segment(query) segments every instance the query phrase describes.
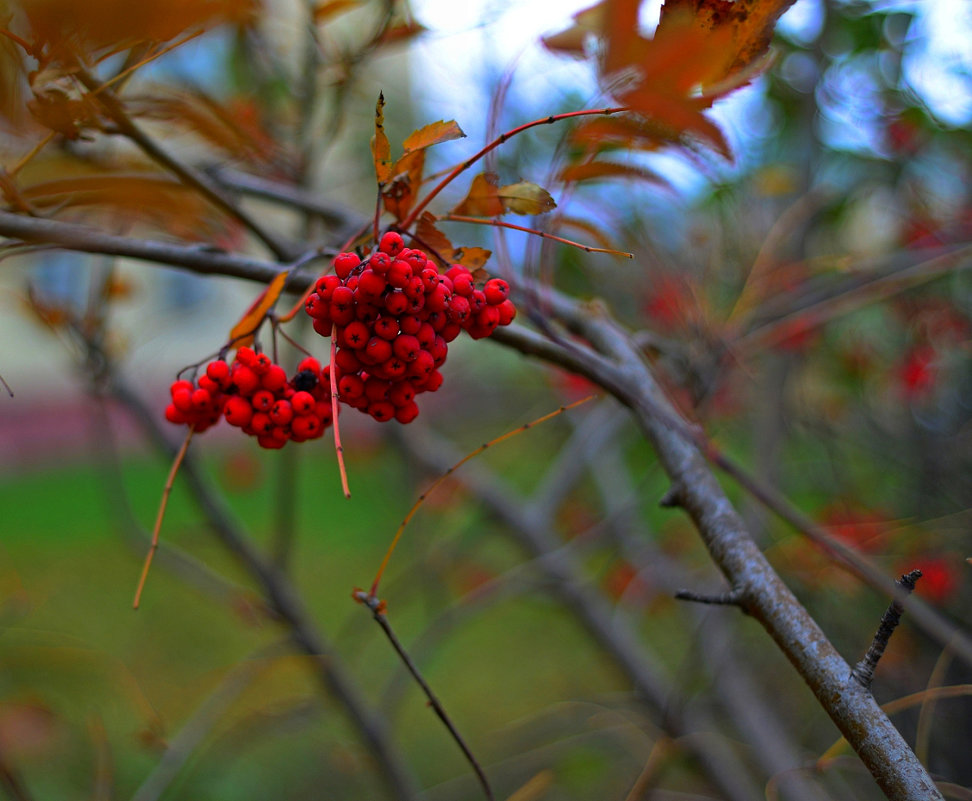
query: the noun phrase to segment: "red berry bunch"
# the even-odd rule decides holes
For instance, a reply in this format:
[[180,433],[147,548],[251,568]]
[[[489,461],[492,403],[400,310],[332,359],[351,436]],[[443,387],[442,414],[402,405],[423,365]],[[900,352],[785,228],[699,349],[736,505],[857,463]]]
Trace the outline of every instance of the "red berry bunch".
[[332,420],[329,367],[322,368],[316,359],[308,357],[300,363],[294,376],[288,379],[285,369],[275,363],[265,354],[256,352],[248,347],[240,347],[231,365],[221,359],[209,363],[195,383],[187,380],[177,380],[170,387],[172,401],[166,409],[165,416],[172,423],[189,425],[198,433],[206,430],[223,418],[230,424],[257,438],[260,446],[271,449],[281,448],[290,440],[299,442],[320,437]]
[[339,400],[383,422],[393,419],[409,424],[420,413],[414,399],[419,393],[437,390],[443,382],[439,369],[446,360],[449,344],[464,330],[476,340],[491,335],[499,325],[508,325],[515,317],[516,309],[508,297],[510,289],[505,280],[493,278],[478,289],[470,270],[457,263],[442,274],[422,250],[405,248],[401,235],[390,231],[382,237],[377,251],[363,262],[355,253],[340,253],[333,261],[334,273],[319,278],[314,291],[308,296],[305,307],[319,335],[335,337],[335,364]]

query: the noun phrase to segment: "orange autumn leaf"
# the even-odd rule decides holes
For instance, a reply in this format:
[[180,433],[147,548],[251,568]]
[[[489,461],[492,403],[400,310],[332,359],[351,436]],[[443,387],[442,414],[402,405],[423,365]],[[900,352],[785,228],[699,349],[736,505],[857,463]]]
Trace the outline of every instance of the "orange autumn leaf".
[[653,151],[665,144],[677,140],[679,132],[670,126],[663,125],[654,120],[629,116],[613,116],[587,120],[579,125],[571,132],[570,139],[573,143],[591,146],[620,147],[626,149]]
[[424,167],[425,153],[424,149],[405,153],[388,172],[392,182],[386,186],[383,192],[383,200],[385,209],[399,221],[403,220],[413,205],[417,191],[421,184]]
[[492,173],[480,173],[474,179],[465,199],[453,210],[454,214],[477,217],[495,217],[510,211],[514,213],[534,215],[544,213],[554,208],[556,204],[551,196],[541,187],[530,182],[520,182],[504,186],[499,185],[497,176]]
[[708,34],[729,33],[731,42],[726,51],[722,66],[714,76],[714,81],[723,81],[759,60],[768,50],[776,22],[795,0],[685,0],[666,0],[663,6],[658,31],[664,31],[674,16],[681,12],[687,12],[691,17],[693,26]]
[[422,214],[417,223],[415,234],[417,239],[432,257],[442,262],[443,266],[452,263],[454,252],[454,247],[446,235],[435,225],[437,218],[427,211]]
[[391,175],[391,153],[389,140],[384,130],[384,116],[383,111],[385,103],[383,93],[380,92],[375,111],[375,133],[370,144],[375,168],[377,182],[381,186],[387,183]]
[[480,247],[466,247],[457,249],[453,255],[455,262],[464,266],[472,272],[476,280],[480,280],[480,275],[476,274],[487,262],[491,255],[491,251]]
[[440,121],[429,124],[411,133],[403,142],[403,147],[406,154],[415,151],[426,148],[439,143],[466,137],[466,135],[454,120],[446,121]]
[[281,293],[288,275],[288,271],[279,272],[247,310],[236,325],[230,330],[229,339],[233,346],[238,348],[250,345],[253,341],[255,332],[267,313],[274,304]]

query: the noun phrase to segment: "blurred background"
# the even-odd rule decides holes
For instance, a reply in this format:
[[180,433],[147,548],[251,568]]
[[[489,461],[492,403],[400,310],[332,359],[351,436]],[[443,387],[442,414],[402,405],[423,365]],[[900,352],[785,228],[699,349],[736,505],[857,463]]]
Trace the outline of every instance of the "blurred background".
[[[259,290],[247,282],[4,242],[0,251],[0,373],[14,394],[0,401],[0,791],[12,799],[386,798],[374,751],[340,695],[320,687],[320,662],[293,649],[293,628],[272,618],[249,568],[212,532],[227,524],[287,577],[335,664],[386,728],[417,798],[480,798],[475,777],[351,588],[369,584],[402,517],[438,474],[479,445],[595,390],[587,382],[488,342],[454,342],[442,387],[407,428],[349,414],[342,428],[353,499],[343,499],[330,438],[271,453],[219,427],[192,443],[200,484],[177,477],[141,610],[130,605],[171,461],[159,438],[177,443],[183,433],[163,420],[168,386],[180,368],[212,357]],[[711,110],[733,150],[731,162],[697,142],[613,151],[628,179],[564,184],[557,177],[576,145],[567,126],[539,126],[496,149],[485,165],[507,182],[533,180],[553,193],[564,236],[634,253],[631,261],[483,226],[452,224],[451,240],[493,250],[488,270],[520,285],[540,280],[580,299],[600,298],[639,338],[678,407],[753,474],[893,576],[920,567],[918,594],[967,630],[972,593],[972,285],[968,271],[972,233],[972,10],[967,3],[797,1],[779,22],[770,68]],[[734,611],[675,602],[678,587],[717,592],[723,584],[684,514],[658,507],[668,481],[624,409],[603,397],[490,449],[434,490],[409,526],[381,589],[394,627],[504,799],[685,799],[729,797],[700,763],[734,763],[737,797],[871,799],[881,795],[804,685],[757,626]],[[428,174],[460,161],[498,134],[536,117],[608,104],[591,61],[543,46],[588,3],[500,2],[273,2],[226,20],[138,70],[123,92],[150,132],[229,191],[273,230],[336,247],[375,207],[370,142],[379,89],[392,148],[427,121],[456,119],[469,138],[430,149]],[[63,132],[26,160],[47,131],[37,109],[65,85],[16,71],[17,44],[0,38],[5,208],[16,209],[13,175],[39,209],[109,231],[256,252],[241,227],[190,196],[99,184],[90,196],[57,182],[144,170],[145,158],[101,130]],[[904,620],[878,670],[873,692],[951,798],[972,798],[972,669]],[[861,657],[887,603],[725,481],[761,547],[849,663]],[[58,3],[0,4],[8,31]],[[283,184],[301,191],[302,214],[271,195]],[[82,346],[78,328],[97,332],[99,358]],[[125,67],[110,54],[97,66],[102,79]],[[641,24],[650,32],[661,4],[644,3]],[[462,199],[465,183],[446,190],[443,209]],[[310,327],[295,321],[290,335],[308,343]],[[314,337],[311,352],[326,361],[327,345]],[[17,108],[33,92],[32,118]]]

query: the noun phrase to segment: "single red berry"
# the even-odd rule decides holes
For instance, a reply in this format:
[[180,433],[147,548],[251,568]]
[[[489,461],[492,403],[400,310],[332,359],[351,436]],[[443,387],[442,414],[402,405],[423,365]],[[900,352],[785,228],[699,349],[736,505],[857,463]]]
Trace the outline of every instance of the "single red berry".
[[434,359],[428,351],[424,350],[420,350],[415,360],[409,364],[407,375],[418,379],[423,380],[435,369]]
[[177,408],[174,404],[171,403],[167,405],[165,412],[165,417],[168,422],[176,424],[183,424],[187,421],[182,411]]
[[458,294],[453,296],[447,311],[447,316],[450,322],[462,324],[468,318],[470,311],[470,305],[467,298]]
[[399,322],[397,318],[387,316],[383,316],[376,320],[372,327],[373,333],[383,339],[390,341],[394,340],[398,336],[399,330]]
[[376,421],[383,422],[390,420],[395,414],[395,408],[389,401],[377,401],[372,403],[367,407],[367,411]]
[[328,314],[324,317],[320,318],[315,318],[313,321],[313,329],[321,336],[326,338],[331,336],[333,324],[328,310]]
[[492,278],[485,283],[483,291],[486,300],[489,305],[495,306],[500,304],[509,297],[510,289],[509,285],[505,280],[498,278]]
[[394,256],[383,252],[377,252],[370,257],[369,262],[369,266],[373,271],[382,275],[388,272],[394,260]]
[[313,415],[306,415],[296,418],[291,424],[291,428],[294,438],[309,439],[319,435],[323,430],[323,426],[321,420],[317,417]]
[[415,335],[419,330],[423,322],[417,315],[404,315],[399,318],[399,324],[401,329],[401,333]]
[[396,408],[394,414],[396,420],[402,424],[407,424],[413,421],[419,415],[419,408],[413,400],[408,402]]
[[251,369],[259,376],[265,375],[274,364],[268,355],[261,353],[257,354],[251,365]]
[[467,273],[463,273],[452,276],[454,293],[465,298],[471,296],[475,288],[475,286],[471,275]]
[[341,280],[345,279],[351,274],[352,270],[360,264],[360,259],[355,253],[339,253],[334,260],[334,268],[336,276]]
[[270,418],[276,425],[281,426],[289,424],[294,418],[294,408],[290,401],[282,399],[275,402],[269,412]]
[[274,427],[274,423],[270,416],[265,412],[255,412],[252,417],[249,426],[257,435],[269,434]]
[[[171,392],[172,402],[176,409],[183,413],[190,413],[194,410],[192,398],[195,390],[189,382],[180,382],[179,386],[172,389]],[[188,387],[182,385],[182,383],[188,384]]]
[[462,326],[458,323],[450,322],[442,328],[439,335],[448,343],[454,341],[462,331]]
[[511,300],[507,299],[497,306],[499,313],[499,325],[504,326],[508,325],[516,318],[516,310],[515,306]]
[[268,412],[274,404],[276,399],[274,395],[270,390],[262,389],[252,394],[250,402],[256,412]]
[[238,349],[234,359],[242,365],[252,366],[257,358],[256,352],[249,347],[243,346]]
[[400,381],[393,383],[389,391],[389,400],[397,407],[404,406],[413,400],[415,396],[415,391],[413,385],[407,381]]
[[359,278],[357,288],[357,292],[363,295],[367,298],[379,298],[384,291],[388,283],[384,276],[370,269],[366,269]]
[[254,413],[253,407],[246,399],[239,396],[232,396],[227,400],[224,410],[224,417],[230,424],[239,427],[245,427],[250,423]]
[[325,300],[323,296],[318,293],[311,293],[305,302],[305,310],[309,316],[315,319],[329,319],[329,301]]
[[364,396],[364,382],[357,374],[349,374],[341,377],[338,383],[338,392],[341,399],[346,401]]
[[329,301],[334,289],[341,284],[341,279],[336,275],[329,274],[321,277],[317,280],[315,287],[316,293],[325,301]]
[[239,365],[232,373],[232,383],[241,395],[248,396],[258,389],[260,385],[260,378],[250,367],[243,365]]
[[294,394],[290,401],[294,412],[298,415],[306,415],[311,413],[315,409],[316,400],[311,393],[305,391],[301,391]]
[[404,243],[401,235],[396,232],[389,231],[382,236],[379,245],[379,251],[392,256],[396,256],[404,249]]
[[275,393],[280,391],[287,385],[288,381],[286,372],[283,367],[276,365],[272,365],[263,376],[261,380],[261,384],[263,388]]
[[393,262],[387,273],[387,280],[390,285],[396,288],[402,289],[407,286],[412,277],[412,268],[408,263],[399,259]]
[[362,355],[362,359],[367,363],[372,364],[379,364],[385,361],[391,357],[393,352],[391,342],[376,336],[370,339],[367,344]]
[[403,377],[407,372],[408,366],[407,362],[396,356],[393,357],[380,365],[381,371],[384,377],[388,379],[397,379]]
[[357,321],[353,321],[346,326],[343,330],[342,335],[339,341],[343,346],[354,349],[361,349],[366,346],[370,338],[370,333],[368,328],[363,322]]
[[211,393],[205,389],[200,388],[195,390],[191,396],[192,407],[195,411],[202,412],[207,412],[212,410],[213,406],[213,399]]
[[410,304],[408,298],[400,291],[394,291],[387,294],[384,299],[384,303],[385,307],[390,314],[397,317],[403,315],[408,309]]
[[258,436],[257,440],[260,447],[267,449],[280,449],[286,444],[286,440],[281,440],[268,434],[263,434]]
[[298,365],[297,369],[298,373],[309,370],[316,374],[319,374],[321,369],[321,365],[318,359],[308,356],[303,359]]
[[392,348],[395,355],[405,362],[413,362],[417,357],[422,347],[418,338],[410,335],[402,334],[397,337],[392,344]]
[[213,380],[205,373],[199,377],[198,382],[199,388],[203,389],[210,393],[214,398],[221,392],[221,388],[218,383]]
[[424,387],[425,391],[434,392],[440,388],[443,382],[443,376],[438,370],[434,370],[428,377]]
[[346,325],[355,319],[354,306],[354,294],[352,289],[347,286],[340,286],[334,289],[329,306],[329,313],[332,320],[336,325]]
[[435,340],[436,336],[436,332],[432,325],[424,321],[415,335],[421,347],[427,350]]
[[229,366],[224,360],[220,359],[209,363],[206,369],[206,374],[210,379],[224,389],[228,385],[230,370]]

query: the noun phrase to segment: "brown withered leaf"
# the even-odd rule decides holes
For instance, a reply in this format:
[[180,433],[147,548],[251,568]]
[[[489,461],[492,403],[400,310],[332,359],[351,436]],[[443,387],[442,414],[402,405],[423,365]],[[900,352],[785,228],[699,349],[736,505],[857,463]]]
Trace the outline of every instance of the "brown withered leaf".
[[544,189],[533,183],[525,181],[503,186],[499,185],[497,176],[492,173],[480,173],[474,179],[465,199],[453,210],[453,214],[478,217],[495,217],[510,211],[514,213],[535,215],[547,212],[556,206],[554,200]]
[[437,218],[432,214],[426,211],[420,217],[417,223],[415,234],[417,239],[421,241],[422,246],[428,250],[433,258],[444,266],[452,263],[454,254],[454,247],[446,235],[435,225]]
[[194,239],[211,237],[220,227],[218,213],[203,199],[180,183],[155,173],[131,174],[86,174],[38,182],[21,188],[21,196],[38,209],[53,208],[92,207],[106,209],[115,221],[125,220],[153,226],[183,238]]
[[285,284],[288,272],[284,271],[277,274],[246,311],[239,321],[230,331],[229,340],[235,348],[247,346],[253,342],[255,329],[259,326],[268,310],[273,306],[280,294]]
[[480,280],[476,272],[484,267],[491,255],[491,251],[478,247],[465,247],[457,249],[454,253],[453,257],[456,263],[463,265],[473,273],[476,280]]
[[391,153],[389,140],[384,130],[384,116],[383,111],[385,103],[383,92],[380,92],[375,111],[375,133],[371,143],[371,148],[377,180],[379,186],[386,184],[391,176]]
[[382,33],[378,41],[379,46],[383,46],[397,44],[407,41],[419,35],[428,29],[415,21],[404,21],[394,23],[388,26]]
[[558,176],[559,180],[566,182],[574,182],[613,179],[628,179],[643,180],[668,186],[668,182],[656,172],[643,167],[615,162],[592,161],[584,163],[569,165],[562,169]]
[[403,148],[406,153],[426,148],[443,142],[467,137],[454,120],[446,121],[440,121],[428,124],[410,134],[403,142]]
[[728,30],[731,34],[731,44],[728,48],[722,67],[711,82],[721,82],[756,62],[765,55],[769,47],[776,22],[796,0],[682,0],[666,0],[663,5],[658,30],[663,31],[680,12],[689,12],[695,26],[710,34]]
[[90,0],[82,4],[71,0],[19,0],[14,5],[19,7],[30,28],[30,38],[54,60],[66,60],[79,56],[90,57],[106,49],[116,52],[139,42],[166,42],[191,30],[206,29],[225,22],[246,23],[252,19],[256,9],[255,0],[140,0],[136,3],[125,0]]
[[392,181],[383,189],[383,200],[385,209],[399,221],[403,220],[410,210],[415,200],[417,192],[421,184],[424,167],[425,150],[416,150],[402,156],[389,171]]
[[493,173],[480,173],[474,177],[469,191],[463,201],[452,212],[456,214],[478,217],[493,217],[502,215],[505,210],[501,201],[498,196],[498,177]]

